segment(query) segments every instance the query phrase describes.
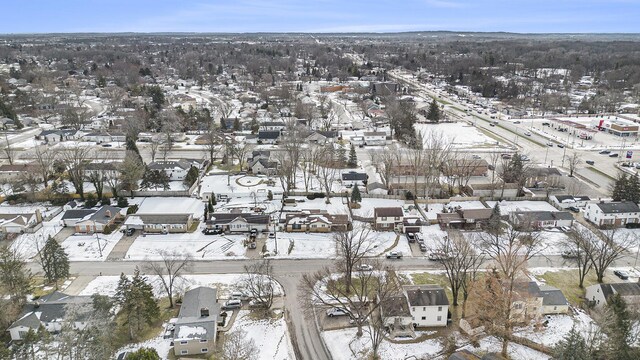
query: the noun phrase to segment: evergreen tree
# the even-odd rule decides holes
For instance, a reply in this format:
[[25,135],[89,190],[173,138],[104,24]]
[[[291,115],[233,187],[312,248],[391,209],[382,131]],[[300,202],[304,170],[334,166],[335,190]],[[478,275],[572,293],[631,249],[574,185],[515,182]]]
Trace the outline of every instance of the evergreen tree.
[[39,257],[40,262],[47,281],[51,283],[55,282],[57,287],[58,280],[66,278],[69,276],[69,261],[67,253],[64,250],[53,237],[49,236],[44,248],[40,250]]
[[613,201],[619,201],[626,200],[626,194],[629,180],[626,174],[621,172],[618,176],[614,183],[612,191],[612,195]]
[[270,190],[268,190],[268,192],[267,197],[269,201],[272,201],[273,199],[273,192]]
[[157,303],[153,296],[153,288],[140,273],[139,269],[136,267],[132,279],[129,279],[122,273],[116,290],[115,301],[120,307],[120,312],[124,315],[125,323],[129,329],[130,338],[134,340],[134,331],[139,334],[146,325],[152,324],[159,316],[159,308]]
[[236,117],[234,120],[233,126],[234,130],[235,131],[239,131],[241,126],[239,119]]
[[151,86],[147,88],[147,94],[151,97],[152,101],[154,104],[156,109],[161,109],[165,102],[165,100],[164,91],[158,86]]
[[357,156],[355,148],[353,144],[351,144],[349,155],[349,159],[348,160],[347,165],[349,168],[353,168],[357,167]]
[[217,205],[217,202],[215,193],[212,192],[211,195],[210,199],[212,206],[212,208]]
[[573,327],[570,332],[566,334],[564,338],[553,348],[553,358],[556,360],[589,360],[594,359],[588,344],[579,332]]
[[164,190],[168,190],[170,188],[169,183],[170,180],[168,176],[165,171],[161,170],[151,170],[147,169],[143,176],[141,184],[141,188],[145,188],[148,189],[152,188],[156,189],[160,188]]
[[156,350],[152,348],[145,348],[143,347],[133,352],[128,354],[125,360],[159,360],[161,359]]
[[204,207],[204,221],[205,221],[209,220],[208,213],[208,205],[207,203]]
[[124,208],[129,206],[128,200],[124,197],[118,197],[117,202],[117,206],[121,208]]
[[16,303],[21,304],[26,300],[26,296],[31,293],[31,285],[32,275],[29,269],[26,268],[26,263],[15,250],[6,246],[0,246],[0,289],[3,289],[2,293],[8,295],[10,299]]
[[606,358],[621,360],[628,360],[637,359],[640,355],[640,351],[631,347],[631,345],[634,341],[634,337],[633,322],[629,310],[625,301],[618,293],[609,297],[606,308],[605,319],[605,324],[603,324],[603,330],[608,339],[604,350],[610,355]]
[[428,120],[435,123],[439,122],[441,118],[440,109],[435,99],[433,99],[428,110],[427,117]]
[[634,175],[629,177],[627,182],[625,199],[632,202],[636,204],[640,202],[640,180],[637,173]]
[[487,222],[486,229],[487,232],[495,236],[499,235],[502,231],[503,225],[501,218],[501,211],[499,206],[500,205],[496,203],[495,207],[493,208],[492,213],[490,217]]
[[340,146],[337,151],[338,151],[337,156],[337,160],[340,167],[344,166],[347,162],[346,150],[344,146]]
[[353,189],[351,195],[351,202],[356,203],[360,203],[362,200],[361,194],[359,188],[357,184],[356,184]]
[[191,187],[198,179],[199,173],[198,169],[196,167],[192,166],[189,170],[185,178],[184,182],[187,186]]

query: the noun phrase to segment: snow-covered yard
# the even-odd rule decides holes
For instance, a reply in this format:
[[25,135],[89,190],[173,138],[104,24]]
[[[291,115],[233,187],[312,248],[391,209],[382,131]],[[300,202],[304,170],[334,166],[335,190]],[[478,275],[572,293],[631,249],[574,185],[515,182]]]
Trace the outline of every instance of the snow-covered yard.
[[286,323],[283,317],[276,319],[261,319],[259,320],[251,319],[249,311],[240,310],[234,323],[231,329],[241,329],[245,331],[248,339],[252,339],[259,350],[258,360],[286,360],[295,359],[295,356]]
[[296,202],[295,206],[287,205],[283,206],[283,212],[290,211],[313,210],[322,210],[326,211],[330,214],[347,214],[348,210],[347,206],[344,202],[342,197],[332,197],[330,202],[328,205],[325,198],[319,198],[310,200],[305,197],[297,196],[291,196],[286,199],[295,199]]
[[405,200],[387,199],[367,198],[363,198],[359,209],[352,209],[354,215],[364,217],[373,218],[374,214],[374,209],[380,207],[404,207],[405,203]]
[[597,326],[589,316],[579,309],[577,315],[573,316],[569,315],[552,315],[545,317],[548,321],[546,326],[536,330],[533,325],[517,330],[515,334],[548,347],[553,347],[566,336],[573,327],[580,333],[585,335],[597,329]]
[[[545,201],[530,201],[527,200],[523,201],[503,201],[499,202],[500,210],[502,215],[506,215],[512,212],[519,211],[549,211],[554,212],[558,211],[555,207]],[[487,203],[492,209],[497,202],[495,201],[488,201]]]
[[37,255],[39,249],[43,248],[49,236],[55,236],[63,228],[60,223],[63,213],[60,213],[51,220],[49,221],[44,221],[41,228],[34,233],[29,233],[21,234],[11,243],[11,248],[17,251],[23,259],[29,259]]
[[[507,351],[509,356],[511,359],[526,360],[546,360],[551,359],[551,357],[543,353],[537,351],[525,346],[511,342],[509,342]],[[492,336],[482,338],[479,342],[479,348],[474,348],[473,345],[467,345],[459,349],[460,350],[465,349],[471,352],[476,353],[497,352],[498,354],[501,350],[502,342],[498,339]]]
[[[366,358],[366,354],[370,351],[370,346],[371,342],[369,336],[365,333],[361,338],[356,338],[356,328],[349,328],[340,330],[326,331],[322,332],[321,334],[334,360],[357,360]],[[379,353],[381,359],[390,360],[401,360],[414,357],[420,359],[445,359],[440,353],[443,349],[439,339],[428,339],[418,343],[391,343],[385,340],[380,344]]]
[[[294,233],[278,232],[275,239],[269,238],[266,243],[268,251],[274,254],[276,249],[276,239],[278,254],[273,257],[280,258],[296,258],[300,259],[305,258],[336,258],[336,251],[335,242],[332,234],[320,233],[321,234]],[[288,252],[292,243],[293,245],[291,252]]]
[[452,143],[453,146],[457,148],[468,148],[481,146],[494,145],[496,141],[486,136],[475,127],[464,123],[442,123],[440,124],[416,124],[415,127],[425,141],[426,142],[432,134],[445,138]]
[[[68,254],[71,261],[91,261],[100,260],[104,261],[123,235],[120,231],[115,231],[108,235],[98,233],[93,235],[76,235],[70,236],[62,242],[62,246]],[[101,247],[102,252],[99,251]]]
[[160,260],[158,253],[161,250],[171,252],[176,251],[180,253],[190,254],[195,260],[208,259],[206,260],[219,259],[244,258],[246,249],[242,243],[246,237],[242,235],[205,235],[199,231],[192,233],[177,234],[155,235],[140,235],[129,248],[125,260],[141,260],[145,259]]

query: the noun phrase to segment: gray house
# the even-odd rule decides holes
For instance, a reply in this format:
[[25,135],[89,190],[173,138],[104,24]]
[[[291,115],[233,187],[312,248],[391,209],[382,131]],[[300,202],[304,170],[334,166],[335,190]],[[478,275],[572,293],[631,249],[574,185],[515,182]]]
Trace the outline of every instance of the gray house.
[[174,335],[174,351],[176,356],[209,354],[214,350],[217,337],[217,329],[220,310],[220,306],[217,301],[217,289],[206,287],[199,287],[185,292],[183,300],[175,326]]

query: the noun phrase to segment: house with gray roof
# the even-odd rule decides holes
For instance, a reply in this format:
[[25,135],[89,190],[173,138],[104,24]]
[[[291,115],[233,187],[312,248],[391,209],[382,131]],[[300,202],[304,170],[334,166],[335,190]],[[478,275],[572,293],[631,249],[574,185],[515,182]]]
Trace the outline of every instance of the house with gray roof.
[[221,307],[217,300],[217,289],[206,287],[198,287],[185,292],[176,323],[173,336],[174,350],[175,355],[179,357],[186,355],[209,355],[215,348],[215,343],[217,339],[217,329]]
[[541,229],[545,228],[564,227],[570,227],[573,225],[574,217],[570,212],[564,211],[515,211],[510,213],[510,220],[515,227],[522,226]]
[[[7,330],[10,334],[12,341],[22,341],[29,330],[38,331],[41,326],[49,332],[53,333],[61,331],[62,323],[69,305],[77,304],[80,305],[92,306],[92,298],[89,296],[71,296],[58,291],[52,293],[30,302],[26,304],[20,316]],[[81,316],[74,325],[81,330],[85,325]],[[82,315],[85,312],[79,312]]]
[[640,209],[637,204],[630,201],[607,202],[601,201],[597,203],[589,203],[585,208],[584,217],[589,221],[600,227],[623,227],[629,224],[635,224],[640,223]]
[[76,233],[103,233],[106,227],[113,227],[117,221],[122,220],[123,216],[120,212],[120,208],[109,206],[102,206],[94,212],[75,222],[74,226]]
[[605,305],[610,297],[618,293],[626,303],[626,304],[637,309],[640,307],[640,283],[636,282],[625,282],[621,283],[608,283],[591,285],[586,288],[585,298],[592,306],[601,307]]
[[446,326],[448,317],[449,301],[443,288],[438,285],[429,284],[427,285],[409,285],[403,286],[403,291],[407,300],[408,306],[412,316],[413,323],[418,327]]
[[261,232],[267,231],[270,219],[270,215],[247,213],[212,213],[209,220],[206,221],[206,225],[207,229],[213,229],[231,232],[248,232],[252,229],[256,229]]
[[185,159],[173,161],[156,161],[147,165],[150,170],[157,170],[164,171],[171,181],[183,181],[186,177],[189,171],[192,166],[198,167],[201,165]]

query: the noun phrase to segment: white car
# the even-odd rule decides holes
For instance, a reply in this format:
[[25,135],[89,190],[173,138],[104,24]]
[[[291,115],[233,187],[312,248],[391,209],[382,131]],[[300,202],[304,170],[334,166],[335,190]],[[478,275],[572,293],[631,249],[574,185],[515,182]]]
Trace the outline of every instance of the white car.
[[331,308],[326,311],[326,313],[328,317],[343,316],[348,316],[349,314],[347,310],[343,308]]
[[374,268],[370,265],[368,264],[360,264],[357,268],[357,270],[362,271],[372,271],[373,269]]
[[525,134],[523,135],[530,136],[533,134],[531,132],[527,131],[523,133]]

